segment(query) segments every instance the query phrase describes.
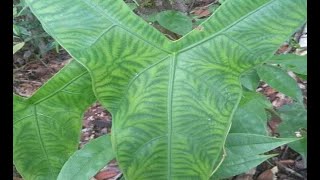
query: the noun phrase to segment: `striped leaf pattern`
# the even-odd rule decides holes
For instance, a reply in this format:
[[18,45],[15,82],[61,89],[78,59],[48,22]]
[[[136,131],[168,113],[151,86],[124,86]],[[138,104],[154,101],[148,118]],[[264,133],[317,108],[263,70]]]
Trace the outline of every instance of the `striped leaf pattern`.
[[113,115],[112,142],[117,159],[126,179],[167,179],[208,179],[214,171],[221,164],[225,140],[231,125],[232,117],[241,97],[242,91],[239,79],[242,74],[271,57],[278,47],[282,43],[298,28],[306,21],[306,0],[227,0],[219,8],[207,21],[178,41],[171,41],[131,12],[130,8],[121,0],[108,1],[102,0],[26,0],[31,9],[40,20],[46,31],[56,39],[75,59],[88,69],[92,79],[94,93],[98,99]]
[[14,95],[13,129],[14,133],[13,140],[13,159],[16,167],[25,180],[55,180],[63,165],[73,153],[77,150],[78,146],[80,131],[82,124],[81,120],[82,114],[87,107],[95,101],[91,86],[90,76],[85,68],[75,61],[70,63],[42,87],[31,97],[27,99]]

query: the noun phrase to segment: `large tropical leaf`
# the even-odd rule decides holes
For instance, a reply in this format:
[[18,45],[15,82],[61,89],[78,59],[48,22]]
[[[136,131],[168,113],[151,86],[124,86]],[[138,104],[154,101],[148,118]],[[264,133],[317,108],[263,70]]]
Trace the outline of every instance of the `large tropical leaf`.
[[16,167],[25,180],[56,180],[58,174],[63,165],[68,159],[77,149],[80,136],[80,132],[82,125],[82,115],[85,109],[94,102],[95,98],[92,91],[90,77],[85,68],[75,61],[73,61],[64,68],[43,86],[31,97],[27,99],[14,95],[13,120],[14,131],[13,142],[13,159]]
[[122,0],[107,1],[103,0],[27,0],[27,2],[46,30],[51,35],[78,61],[88,69],[92,78],[93,87],[98,100],[113,114],[112,140],[113,146],[117,159],[126,179],[208,179],[222,159],[223,147],[231,122],[232,116],[241,98],[241,88],[239,80],[242,73],[265,61],[271,57],[281,43],[288,39],[291,34],[305,22],[306,16],[306,0],[255,0],[251,1],[237,0],[229,0],[223,3],[205,23],[178,41],[171,41],[134,14],[125,4]]

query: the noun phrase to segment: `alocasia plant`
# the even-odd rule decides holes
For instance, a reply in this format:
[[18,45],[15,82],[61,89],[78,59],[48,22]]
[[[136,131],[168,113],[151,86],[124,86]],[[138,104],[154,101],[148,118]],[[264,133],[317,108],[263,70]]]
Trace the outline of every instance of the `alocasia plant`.
[[[94,100],[83,96],[92,96],[91,89],[84,88],[90,82],[87,70],[91,76],[93,93],[101,104],[112,113],[113,119],[111,138],[113,149],[120,167],[126,179],[209,179],[221,164],[225,156],[224,145],[231,125],[231,121],[240,101],[242,94],[240,79],[241,75],[270,59],[281,43],[288,39],[290,35],[306,21],[306,0],[226,0],[208,20],[179,40],[171,41],[131,12],[130,8],[121,0],[108,1],[100,0],[26,0],[33,13],[39,18],[45,30],[63,46],[77,62],[84,66],[86,70],[74,61],[27,101],[15,96],[14,119],[15,134],[14,143],[14,160],[19,171],[23,172],[26,179],[55,179],[59,170],[72,150],[64,150],[63,145],[69,142],[68,133],[74,138],[79,136],[75,131],[79,130],[79,120],[75,121],[76,127],[69,133],[68,125],[76,114],[80,116],[82,110]],[[34,159],[26,156],[33,150],[39,157]],[[79,73],[79,77],[68,79],[68,73]],[[25,133],[29,132],[30,138],[18,136],[19,132]],[[42,170],[39,165],[29,166],[26,160],[32,164],[43,163]],[[34,142],[29,142],[32,136],[38,137]],[[72,145],[74,150],[77,142],[73,140]],[[28,132],[28,127],[38,130]],[[57,100],[64,103],[60,108]],[[37,96],[46,98],[34,100]],[[61,77],[61,82],[54,80]],[[29,147],[32,143],[37,147]],[[77,70],[67,70],[73,67]],[[64,157],[59,158],[59,153]]]

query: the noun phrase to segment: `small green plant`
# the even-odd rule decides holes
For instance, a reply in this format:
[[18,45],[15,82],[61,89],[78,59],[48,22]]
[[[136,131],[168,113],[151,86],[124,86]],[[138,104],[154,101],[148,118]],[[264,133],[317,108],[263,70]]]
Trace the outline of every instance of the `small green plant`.
[[[295,99],[297,103],[302,104],[302,97],[296,88],[290,89],[273,80],[269,81],[270,71],[286,76],[278,68],[267,62],[279,57],[273,55],[281,43],[287,40],[306,20],[306,0],[260,0],[254,1],[228,0],[223,3],[208,20],[179,40],[172,41],[134,14],[123,1],[54,0],[50,1],[38,0],[26,0],[33,13],[38,17],[44,28],[74,59],[31,97],[27,99],[14,95],[14,163],[25,180],[44,179],[52,180],[81,179],[89,179],[111,159],[116,158],[123,173],[125,179],[164,179],[168,180],[197,179],[220,179],[244,172],[275,155],[262,154],[286,143],[298,142],[296,138],[274,138],[267,135],[265,124],[267,117],[265,109],[271,108],[270,102],[257,93],[244,90],[241,84],[244,80],[251,89],[257,78],[246,79],[247,73],[252,71],[264,80]],[[82,112],[97,99],[112,114],[113,120],[111,137],[107,136],[101,137],[76,152],[80,133]],[[255,118],[243,119],[243,115],[256,115],[261,118],[258,122]],[[97,159],[97,164],[93,163],[92,159]],[[293,84],[286,78],[288,85]],[[106,143],[101,146],[100,140]]]
[[30,10],[26,5],[24,0],[13,0],[13,33],[14,51],[13,49],[14,54],[23,48],[23,46],[27,46],[29,51],[30,50],[35,54],[37,58],[44,56],[48,51],[55,48],[59,50],[58,43],[51,38],[51,36],[46,33],[43,29],[38,19],[34,16]]

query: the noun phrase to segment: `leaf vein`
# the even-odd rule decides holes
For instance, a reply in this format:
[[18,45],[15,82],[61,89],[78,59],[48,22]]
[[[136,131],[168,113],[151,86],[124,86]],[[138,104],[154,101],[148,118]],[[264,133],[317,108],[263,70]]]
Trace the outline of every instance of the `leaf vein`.
[[51,174],[52,179],[53,178],[55,177],[53,172],[52,170],[52,166],[48,156],[48,154],[43,142],[43,138],[42,138],[39,124],[39,120],[37,114],[37,109],[35,104],[34,106],[34,113],[36,125],[38,138],[39,138],[40,145],[43,152],[45,156],[47,161],[48,161],[49,170]]

